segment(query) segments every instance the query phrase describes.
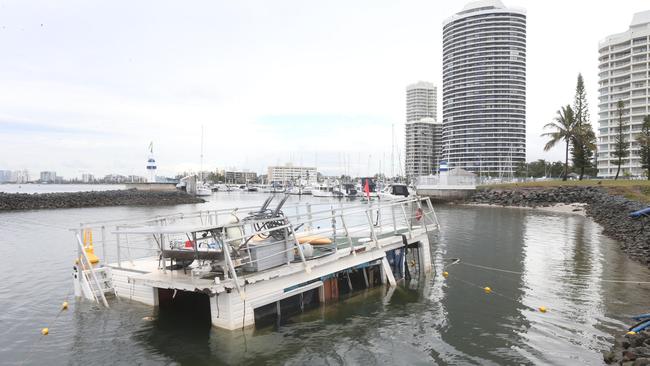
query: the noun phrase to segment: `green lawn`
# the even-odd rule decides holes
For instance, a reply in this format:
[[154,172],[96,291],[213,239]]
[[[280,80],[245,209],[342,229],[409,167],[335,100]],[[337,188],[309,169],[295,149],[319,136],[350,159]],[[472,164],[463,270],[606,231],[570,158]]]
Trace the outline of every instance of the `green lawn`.
[[481,188],[500,188],[504,189],[513,188],[541,188],[567,186],[587,186],[604,187],[612,194],[622,195],[629,199],[643,202],[650,203],[650,181],[646,180],[600,180],[595,179],[591,180],[584,180],[580,181],[576,180],[563,181],[559,180],[551,180],[531,182],[484,185],[478,187]]

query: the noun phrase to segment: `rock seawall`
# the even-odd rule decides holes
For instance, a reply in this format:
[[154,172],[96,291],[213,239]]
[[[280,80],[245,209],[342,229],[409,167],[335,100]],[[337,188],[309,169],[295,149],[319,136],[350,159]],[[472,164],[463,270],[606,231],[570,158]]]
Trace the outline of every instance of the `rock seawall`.
[[543,207],[561,203],[565,204],[582,203],[587,205],[586,213],[604,228],[603,233],[618,241],[625,252],[633,259],[646,265],[650,265],[650,218],[646,217],[635,219],[629,218],[629,213],[647,207],[647,204],[629,200],[625,197],[609,194],[606,189],[597,187],[573,187],[533,188],[487,189],[479,190],[465,202],[506,206],[537,207]]
[[617,338],[614,348],[612,351],[604,355],[604,361],[608,364],[615,364],[629,366],[643,366],[650,365],[650,332],[644,330],[635,334],[630,334]]
[[133,190],[123,190],[53,193],[28,194],[24,193],[0,193],[0,212],[5,211],[40,209],[73,208],[110,206],[158,206],[197,203],[204,203],[203,199],[192,196],[184,192],[177,191],[167,192],[141,191]]

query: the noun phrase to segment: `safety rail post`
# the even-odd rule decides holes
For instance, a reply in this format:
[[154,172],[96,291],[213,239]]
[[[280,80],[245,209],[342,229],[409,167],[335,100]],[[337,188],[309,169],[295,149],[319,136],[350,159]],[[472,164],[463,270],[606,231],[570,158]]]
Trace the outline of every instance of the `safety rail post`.
[[397,234],[397,227],[395,213],[395,205],[394,203],[390,206],[391,208],[391,212],[393,228],[393,233],[396,234]]
[[299,205],[295,205],[296,217],[296,221],[299,222],[300,222],[300,207]]
[[116,252],[117,256],[118,268],[122,268],[121,259],[120,238],[119,229],[120,231],[120,226],[116,226],[116,234],[115,232],[116,238],[116,244],[117,250]]
[[107,243],[106,237],[106,233],[105,226],[102,225],[101,227],[102,243],[102,256],[104,263],[108,263],[108,261],[106,251],[106,241]]
[[[78,243],[82,250],[82,255],[80,259],[80,263],[82,263],[82,273],[84,265],[83,262],[85,261],[89,271],[90,271],[93,281],[97,287],[97,289],[100,293],[103,304],[109,309],[109,306],[100,283],[91,264],[86,252],[84,249],[84,245],[80,235],[77,232],[76,236]],[[91,287],[91,293],[93,290]]]
[[371,208],[370,208],[365,211],[370,229],[371,236],[375,243],[375,247],[379,248],[379,245],[376,233],[374,229],[374,224],[372,221],[371,213],[370,212]]
[[331,218],[332,232],[334,240],[335,240],[337,233],[336,224],[336,220],[335,211],[333,207],[334,206],[330,206],[331,214]]
[[[356,252],[354,249],[354,247],[352,239],[349,233],[349,231],[344,219],[343,214],[341,212],[340,217],[345,234],[348,241],[351,253],[354,256],[356,256]],[[335,245],[335,252],[338,252],[338,245]]]
[[427,197],[427,205],[430,209],[430,212],[433,213],[433,216],[435,220],[438,229],[439,227],[440,229],[440,224],[438,219],[437,214],[436,214],[432,204],[431,199],[430,197]]
[[[233,266],[232,260],[230,256],[229,245],[226,239],[225,228],[222,227],[221,230],[222,243],[226,265],[233,279],[241,299],[245,301],[246,295],[241,290],[239,285],[237,276],[234,265]],[[212,232],[213,239],[218,242],[216,235]]]
[[307,206],[308,227],[308,231],[312,231],[313,227],[312,226],[312,221],[313,219],[312,214],[311,203],[307,202],[306,206]]
[[406,222],[409,233],[410,238],[412,238],[413,237],[411,223],[409,218],[406,212],[406,210],[404,206],[405,202],[401,202],[400,205],[404,218]]
[[[428,233],[428,229],[426,223],[426,213],[423,211],[420,199],[416,199],[417,204],[418,208],[422,213],[422,217],[421,218],[422,222],[421,224],[424,228],[426,233]],[[417,215],[416,218],[417,220]]]
[[304,255],[303,249],[300,243],[299,242],[292,225],[289,225],[289,228],[293,236],[295,241],[295,245],[296,245],[302,262],[305,267],[305,271],[310,274],[311,270],[311,269],[308,264]]

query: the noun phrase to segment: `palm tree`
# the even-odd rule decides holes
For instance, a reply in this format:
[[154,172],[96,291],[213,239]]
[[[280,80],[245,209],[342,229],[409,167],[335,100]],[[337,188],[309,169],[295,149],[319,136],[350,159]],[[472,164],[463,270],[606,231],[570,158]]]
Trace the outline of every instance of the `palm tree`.
[[566,144],[565,151],[565,159],[563,181],[567,181],[568,171],[568,163],[569,147],[571,140],[575,135],[576,123],[574,112],[570,105],[563,107],[557,112],[558,116],[556,117],[554,122],[547,123],[543,128],[552,128],[556,131],[544,133],[540,136],[547,136],[551,138],[544,147],[544,151],[547,151],[554,147],[557,143],[563,140]]

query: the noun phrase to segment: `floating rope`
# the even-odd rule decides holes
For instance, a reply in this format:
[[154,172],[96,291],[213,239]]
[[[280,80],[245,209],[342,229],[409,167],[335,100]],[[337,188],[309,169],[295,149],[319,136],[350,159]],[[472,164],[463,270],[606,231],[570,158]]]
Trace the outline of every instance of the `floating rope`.
[[[517,271],[513,271],[499,268],[480,265],[462,261],[458,260],[460,261],[453,264],[459,263],[466,266],[487,270],[501,272],[506,273],[523,275],[524,272]],[[619,283],[642,284],[650,284],[650,281],[621,280],[609,279],[600,279],[601,282],[612,283]],[[579,275],[575,276],[583,278],[593,280],[598,278],[593,276]]]
[[47,327],[42,328],[40,333],[41,335],[36,342],[32,343],[28,350],[28,354],[21,364],[27,364],[33,354],[32,350],[35,346],[39,344],[42,339],[49,334],[49,330],[51,326],[55,325],[59,317],[64,311],[68,310],[69,306],[68,300],[72,292],[73,291],[69,291],[61,305],[58,311]]

